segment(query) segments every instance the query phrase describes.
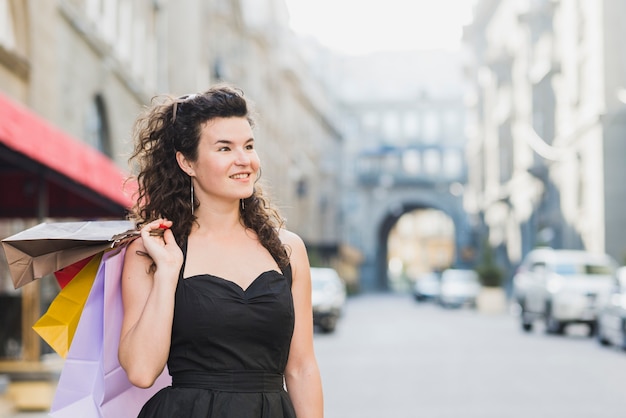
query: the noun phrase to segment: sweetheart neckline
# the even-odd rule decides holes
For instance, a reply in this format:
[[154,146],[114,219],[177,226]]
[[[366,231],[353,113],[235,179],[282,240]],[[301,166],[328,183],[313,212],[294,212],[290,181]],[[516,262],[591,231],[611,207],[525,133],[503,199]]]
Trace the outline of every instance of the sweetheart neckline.
[[283,275],[282,273],[274,269],[270,269],[262,272],[255,277],[248,285],[245,289],[237,283],[231,280],[212,274],[208,273],[204,273],[196,274],[186,277],[182,278],[183,281],[199,277],[206,277],[218,279],[221,281],[231,284],[244,293],[246,293],[259,279],[267,274],[274,273],[281,275]]

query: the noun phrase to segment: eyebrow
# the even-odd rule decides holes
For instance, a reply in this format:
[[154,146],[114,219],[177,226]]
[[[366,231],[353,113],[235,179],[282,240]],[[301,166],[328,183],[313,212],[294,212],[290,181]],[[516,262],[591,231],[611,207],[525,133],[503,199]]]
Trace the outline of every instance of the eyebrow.
[[[220,139],[215,142],[216,146],[218,144],[225,144],[229,145],[233,144],[233,141],[225,139]],[[252,137],[245,141],[244,145],[246,145],[252,142],[254,142],[254,138]]]

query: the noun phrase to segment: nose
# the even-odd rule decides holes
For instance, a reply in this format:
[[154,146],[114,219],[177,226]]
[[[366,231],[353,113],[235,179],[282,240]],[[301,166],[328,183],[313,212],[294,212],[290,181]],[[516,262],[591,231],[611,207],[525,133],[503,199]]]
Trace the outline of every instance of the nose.
[[245,152],[247,151],[243,150],[239,152],[238,153],[235,162],[238,165],[249,165],[251,160],[250,156]]

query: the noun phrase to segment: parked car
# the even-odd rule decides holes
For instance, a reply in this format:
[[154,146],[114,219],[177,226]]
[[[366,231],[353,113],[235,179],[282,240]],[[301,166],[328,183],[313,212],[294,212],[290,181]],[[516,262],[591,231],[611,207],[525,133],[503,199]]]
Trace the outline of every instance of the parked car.
[[311,270],[312,292],[313,317],[314,325],[326,333],[333,332],[342,313],[346,298],[346,287],[344,282],[333,268],[325,268],[313,267]]
[[420,302],[430,300],[438,300],[440,293],[440,277],[438,273],[434,272],[429,272],[422,275],[418,276],[414,283],[413,290],[413,294],[416,300]]
[[441,282],[439,298],[439,303],[445,307],[460,307],[466,305],[472,307],[476,307],[476,301],[481,289],[481,286],[478,275],[474,270],[464,269],[445,269],[441,276]]
[[626,267],[620,267],[617,272],[613,290],[610,295],[607,302],[600,310],[598,314],[596,335],[599,343],[606,346],[612,345],[620,347],[626,351]]
[[599,254],[581,250],[560,250],[548,248],[540,248],[532,251],[526,256],[514,278],[514,291],[521,308],[520,319],[523,330],[531,332],[535,320],[542,319],[545,323],[545,328],[548,333],[563,334],[568,324],[581,323],[589,325],[589,335],[595,334],[599,308],[606,302],[613,286],[616,264],[614,260],[606,254]]

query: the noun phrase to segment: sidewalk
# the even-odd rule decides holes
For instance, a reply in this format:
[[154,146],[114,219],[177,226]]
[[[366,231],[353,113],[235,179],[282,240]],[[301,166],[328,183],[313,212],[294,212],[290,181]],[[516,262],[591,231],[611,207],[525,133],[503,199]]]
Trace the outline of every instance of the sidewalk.
[[11,382],[6,393],[0,395],[0,418],[9,418],[37,416],[45,417],[51,406],[56,386],[56,382],[44,381],[26,381],[22,382]]
[[16,412],[14,403],[10,400],[6,394],[0,394],[0,418],[9,418],[14,417]]
[[50,418],[50,415],[46,412],[19,412],[17,413],[8,417],[10,418]]
[[0,418],[32,418],[46,417],[51,406],[62,366],[62,359],[55,356],[38,362],[12,361],[0,361]]

